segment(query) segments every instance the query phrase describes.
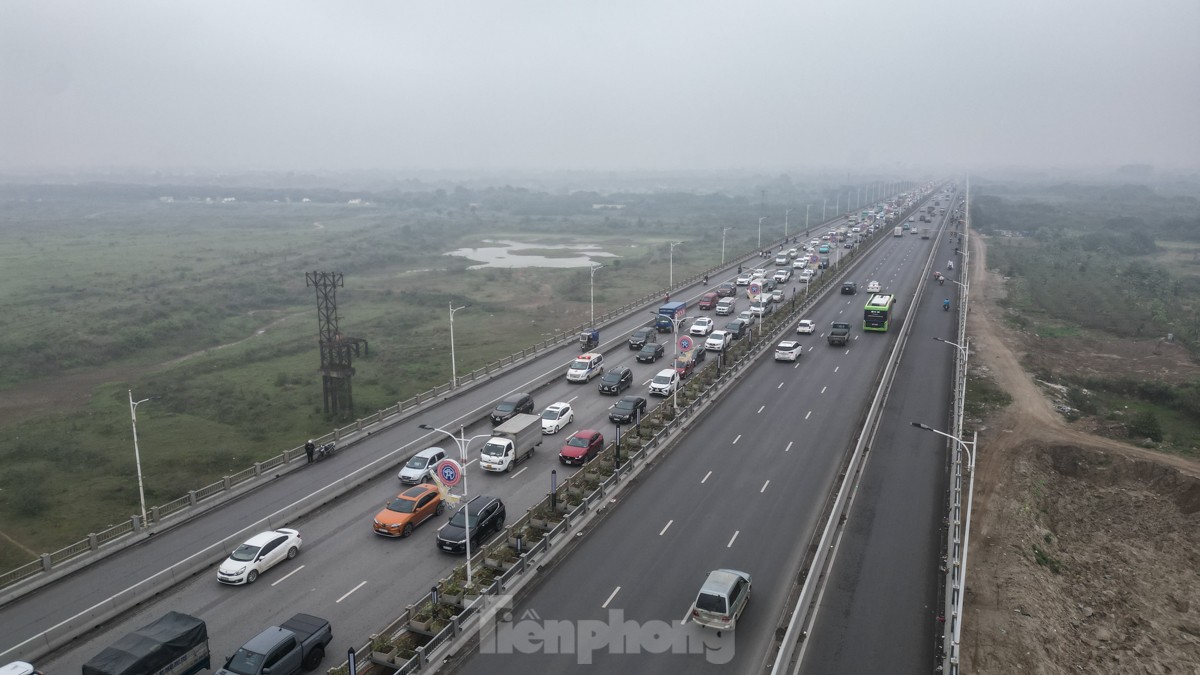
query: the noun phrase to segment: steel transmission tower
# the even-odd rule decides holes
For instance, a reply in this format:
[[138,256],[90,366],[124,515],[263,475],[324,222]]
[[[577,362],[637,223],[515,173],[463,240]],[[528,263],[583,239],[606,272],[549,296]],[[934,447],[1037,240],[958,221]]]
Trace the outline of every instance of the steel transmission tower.
[[318,315],[320,358],[321,362],[319,371],[322,375],[324,412],[336,415],[353,412],[353,405],[351,379],[356,370],[352,367],[352,357],[367,353],[368,345],[365,339],[350,337],[341,335],[338,324],[336,289],[343,285],[343,274],[334,272],[306,272],[306,286],[316,288]]

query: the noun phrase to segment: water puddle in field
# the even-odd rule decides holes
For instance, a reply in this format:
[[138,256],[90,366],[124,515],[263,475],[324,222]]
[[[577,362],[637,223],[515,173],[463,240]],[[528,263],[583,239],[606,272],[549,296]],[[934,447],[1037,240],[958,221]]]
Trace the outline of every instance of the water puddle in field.
[[570,268],[575,267],[586,267],[596,264],[596,258],[614,258],[619,256],[593,244],[542,244],[522,242],[510,240],[488,240],[484,243],[495,245],[469,248],[462,248],[446,253],[445,255],[464,257],[481,263],[467,269],[539,267]]

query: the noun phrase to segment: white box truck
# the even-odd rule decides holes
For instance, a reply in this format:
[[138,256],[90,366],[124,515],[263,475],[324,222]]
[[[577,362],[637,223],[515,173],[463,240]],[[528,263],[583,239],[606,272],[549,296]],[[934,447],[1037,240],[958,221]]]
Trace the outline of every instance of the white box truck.
[[542,443],[541,418],[537,415],[519,414],[493,429],[492,436],[481,450],[480,467],[488,471],[503,472],[511,470],[517,463],[532,456],[536,447]]

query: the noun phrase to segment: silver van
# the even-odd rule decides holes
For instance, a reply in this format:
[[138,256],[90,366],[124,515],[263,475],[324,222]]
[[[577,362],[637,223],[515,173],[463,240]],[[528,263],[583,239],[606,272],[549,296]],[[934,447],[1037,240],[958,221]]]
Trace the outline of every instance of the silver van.
[[430,447],[414,455],[399,472],[398,477],[401,482],[407,484],[417,484],[431,482],[434,469],[439,462],[446,457],[445,451],[439,447]]
[[748,603],[751,587],[751,576],[745,572],[723,568],[710,572],[699,592],[691,612],[692,619],[696,624],[720,630],[735,629],[737,621]]

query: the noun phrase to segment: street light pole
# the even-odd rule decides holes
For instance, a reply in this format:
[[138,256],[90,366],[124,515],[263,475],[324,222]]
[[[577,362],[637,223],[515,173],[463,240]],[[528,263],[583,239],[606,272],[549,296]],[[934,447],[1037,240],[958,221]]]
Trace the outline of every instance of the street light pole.
[[788,216],[792,209],[785,209],[785,243],[788,236]]
[[761,253],[762,248],[761,243],[761,237],[762,223],[767,217],[760,217],[758,225],[758,247]]
[[[975,451],[977,447],[977,432],[974,433],[972,442],[968,443],[952,435],[933,428],[925,424],[913,421],[912,426],[937,434],[955,441],[962,452],[967,454],[968,461],[967,470],[969,474],[967,506],[962,542],[961,557],[959,561],[959,576],[956,586],[951,652],[949,656],[952,663],[958,661],[965,591],[970,530],[973,501],[973,488],[975,473]],[[957,460],[961,463],[961,457]]]
[[669,244],[670,248],[669,253],[669,284],[668,288],[673,290],[673,250],[675,246],[682,244],[682,242],[674,242]]
[[469,439],[465,438],[465,427],[460,426],[460,436],[455,436],[452,432],[425,424],[418,424],[419,428],[429,431],[437,431],[445,434],[453,440],[460,450],[460,463],[462,472],[463,488],[464,527],[465,546],[467,577],[465,587],[472,588],[471,559],[471,523],[467,464],[468,466],[467,451],[470,443],[478,438],[491,436],[488,434],[481,434],[474,436]]
[[721,264],[724,265],[726,260],[725,255],[725,249],[726,233],[730,230],[735,228],[727,227],[723,228],[722,237],[721,260]]
[[[672,322],[673,326],[674,356],[672,363],[672,370],[678,362],[679,354],[679,328],[681,323],[690,317],[683,316],[678,318],[670,317],[666,317]],[[673,410],[677,412],[677,397],[679,386],[677,384],[673,392]],[[656,317],[663,316],[653,311],[649,312]],[[679,381],[682,382],[682,376]]]
[[600,264],[591,266],[590,271],[590,327],[594,329],[595,322],[594,321],[594,275],[597,270],[604,266]]
[[140,400],[135,402],[132,397],[132,391],[128,389],[131,414],[134,447],[135,449],[135,460],[138,482],[139,495],[141,512],[141,525],[144,530],[148,527],[146,506],[144,494],[143,477],[140,461],[140,453],[138,445],[136,426],[136,406],[150,400],[150,398]]
[[806,204],[806,216],[805,220],[806,234],[805,236],[809,236],[810,231],[809,220],[809,211],[811,204]]
[[826,214],[827,198],[825,198],[824,200],[823,198],[822,217],[822,222],[824,222],[827,218]]
[[464,309],[466,305],[456,308],[453,307],[452,302],[449,302],[450,318],[450,337],[452,364],[452,389],[457,389],[456,361],[454,339],[454,330],[453,326],[454,320],[454,313],[459,310]]

